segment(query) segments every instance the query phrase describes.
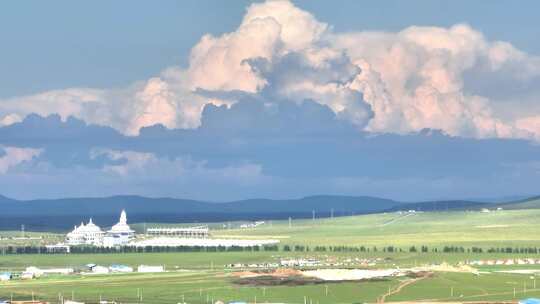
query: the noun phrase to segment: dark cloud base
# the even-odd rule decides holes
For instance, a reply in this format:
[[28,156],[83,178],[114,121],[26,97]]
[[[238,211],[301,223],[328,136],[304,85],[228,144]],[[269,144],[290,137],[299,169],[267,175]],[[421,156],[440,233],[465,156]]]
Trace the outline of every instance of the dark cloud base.
[[[89,125],[73,117],[63,122],[57,115],[45,117],[30,115],[23,121],[0,129],[0,144],[5,147],[20,147],[43,149],[38,158],[11,168],[0,179],[9,183],[9,188],[0,190],[5,194],[28,198],[85,195],[135,194],[221,200],[255,197],[292,197],[326,192],[340,194],[365,194],[404,199],[451,198],[521,194],[531,194],[537,191],[533,181],[538,178],[540,167],[540,147],[524,140],[490,139],[471,139],[448,136],[437,130],[429,130],[407,135],[365,133],[338,117],[328,107],[309,101],[301,103],[244,100],[229,107],[208,105],[204,109],[200,127],[195,129],[168,129],[160,125],[144,128],[134,137],[125,136],[108,127]],[[112,158],[104,154],[94,154],[95,150],[130,151],[152,155],[166,164],[182,158],[192,163],[184,173],[155,170],[129,172],[129,177],[104,175],[103,169],[109,166],[120,166],[131,161],[123,156]],[[234,174],[242,174],[230,169],[254,166],[261,170],[243,177],[243,183],[234,183]],[[64,184],[69,179],[78,180],[69,187]],[[36,190],[26,194],[22,192],[30,186]],[[492,189],[492,185],[502,186],[502,189]],[[48,171],[51,179],[45,180]],[[198,170],[196,175],[190,170]]]

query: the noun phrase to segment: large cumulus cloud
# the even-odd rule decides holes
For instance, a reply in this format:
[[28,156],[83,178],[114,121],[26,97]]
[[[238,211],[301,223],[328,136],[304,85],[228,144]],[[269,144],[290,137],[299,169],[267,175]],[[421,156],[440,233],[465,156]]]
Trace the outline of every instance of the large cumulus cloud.
[[448,28],[412,26],[396,33],[363,31],[342,33],[333,31],[331,25],[320,22],[311,14],[286,1],[269,1],[250,5],[237,29],[219,36],[207,34],[192,48],[188,67],[172,67],[151,79],[142,81],[125,88],[107,89],[72,88],[0,100],[0,124],[7,125],[19,121],[30,113],[59,114],[64,119],[71,115],[88,122],[112,127],[127,135],[137,135],[140,128],[160,123],[169,128],[194,128],[200,125],[201,114],[205,104],[231,105],[247,94],[253,98],[281,100],[298,103],[310,99],[327,106],[342,119],[352,122],[358,129],[373,132],[391,132],[403,134],[428,128],[441,130],[450,135],[477,138],[523,138],[540,140],[540,101],[540,58],[523,52],[506,42],[488,40],[478,31],[465,24],[459,24]]

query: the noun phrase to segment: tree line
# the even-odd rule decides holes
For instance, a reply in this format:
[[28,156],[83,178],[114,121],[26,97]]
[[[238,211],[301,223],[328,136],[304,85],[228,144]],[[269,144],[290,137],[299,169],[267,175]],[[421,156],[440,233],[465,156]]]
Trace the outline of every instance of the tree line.
[[[219,246],[208,247],[198,246],[173,246],[169,247],[155,246],[138,247],[132,246],[110,247],[82,246],[74,246],[70,247],[70,253],[74,254],[125,253],[143,253],[176,252],[256,252],[261,251],[280,252],[315,252],[319,253],[323,252],[376,253],[380,252],[387,253],[398,253],[402,252],[417,253],[473,253],[477,254],[486,253],[523,254],[536,254],[540,253],[540,248],[534,247],[491,247],[487,248],[477,247],[450,246],[436,247],[428,247],[427,245],[415,246],[411,246],[407,248],[392,246],[385,246],[381,247],[373,246],[325,246],[321,245],[313,246],[285,244],[281,246],[275,245],[253,246],[246,247],[234,246],[229,247]],[[43,246],[6,246],[0,248],[0,253],[4,255],[11,254],[53,254],[66,253],[61,251],[52,251]]]

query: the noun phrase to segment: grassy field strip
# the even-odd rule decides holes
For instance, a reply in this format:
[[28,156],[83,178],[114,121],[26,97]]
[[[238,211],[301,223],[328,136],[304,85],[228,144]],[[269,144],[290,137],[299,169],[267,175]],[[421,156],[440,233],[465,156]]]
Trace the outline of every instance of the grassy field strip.
[[246,239],[287,239],[291,238],[291,236],[285,235],[258,235],[254,236],[246,235],[229,235],[223,234],[225,235],[218,235],[214,234],[211,236],[215,238],[219,238]]

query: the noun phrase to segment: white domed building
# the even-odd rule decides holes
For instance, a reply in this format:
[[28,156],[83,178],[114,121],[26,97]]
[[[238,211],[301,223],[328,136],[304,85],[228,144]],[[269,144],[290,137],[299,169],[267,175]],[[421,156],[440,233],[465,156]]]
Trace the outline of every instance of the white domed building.
[[88,224],[85,225],[82,221],[80,226],[75,226],[71,232],[67,234],[66,239],[66,243],[69,245],[91,245],[100,246],[103,242],[105,232],[102,231],[101,228],[93,223],[92,218],[90,218]]
[[120,217],[119,222],[113,226],[110,230],[107,231],[103,240],[103,247],[112,247],[126,245],[133,239],[135,235],[135,231],[131,229],[127,222],[127,216],[125,210],[122,210]]

